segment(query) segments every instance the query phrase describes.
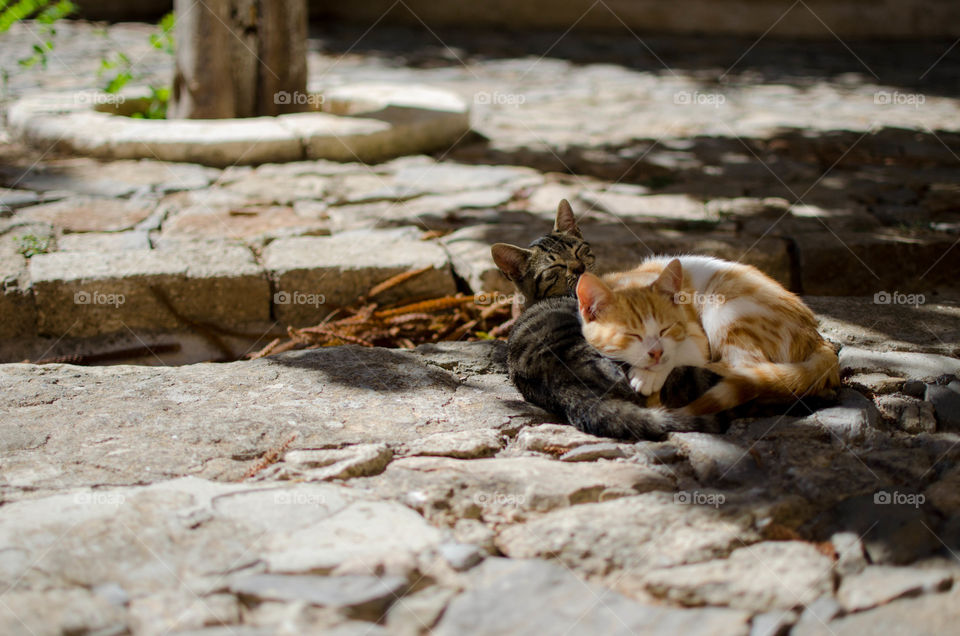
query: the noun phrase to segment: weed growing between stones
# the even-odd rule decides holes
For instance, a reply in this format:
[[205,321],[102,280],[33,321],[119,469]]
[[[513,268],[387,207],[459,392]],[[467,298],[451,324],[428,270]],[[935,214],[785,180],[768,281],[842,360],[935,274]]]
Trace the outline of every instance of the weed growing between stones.
[[[350,306],[333,312],[317,326],[303,328],[287,327],[287,337],[276,338],[260,351],[250,354],[247,358],[254,359],[289,350],[353,344],[369,347],[376,346],[410,348],[426,343],[463,340],[472,341],[505,337],[510,324],[512,296],[483,294],[469,295],[461,294],[412,302],[395,303],[381,306],[375,299],[379,295],[428,271],[430,266],[405,272],[379,283]],[[494,302],[485,302],[492,297]]]
[[[135,69],[133,63],[128,55],[119,51],[102,58],[98,76],[106,81],[102,89],[106,94],[117,95],[131,81],[142,79]],[[151,84],[148,88],[150,93],[143,103],[142,107],[128,115],[133,118],[148,119],[165,119],[170,97],[170,87]],[[175,26],[175,14],[171,11],[161,19],[157,26],[157,32],[150,35],[149,39],[152,47],[172,58],[174,51],[173,31]]]
[[[46,69],[49,54],[54,50],[54,38],[56,34],[56,24],[76,11],[76,5],[68,0],[22,0],[13,4],[6,2],[0,3],[0,33],[7,32],[14,23],[30,19],[36,20],[37,42],[32,45],[32,52],[29,56],[19,59],[18,63],[21,67],[29,68],[38,64]],[[3,73],[5,78],[7,73],[4,69]]]
[[26,258],[29,258],[37,254],[44,254],[51,251],[50,239],[47,237],[40,237],[30,234],[14,237],[17,252]]

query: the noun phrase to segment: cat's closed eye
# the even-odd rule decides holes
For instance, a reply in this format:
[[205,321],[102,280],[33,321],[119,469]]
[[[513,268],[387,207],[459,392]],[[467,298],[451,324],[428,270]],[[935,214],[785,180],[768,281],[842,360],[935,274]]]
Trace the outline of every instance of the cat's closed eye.
[[663,329],[661,330],[659,335],[662,337],[664,336],[678,325],[678,324],[679,323],[675,322],[669,325]]

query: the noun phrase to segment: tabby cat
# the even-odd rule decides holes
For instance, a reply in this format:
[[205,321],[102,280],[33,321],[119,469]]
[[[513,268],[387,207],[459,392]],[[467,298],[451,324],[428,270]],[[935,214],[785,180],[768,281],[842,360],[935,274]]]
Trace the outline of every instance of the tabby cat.
[[[717,419],[686,416],[660,408],[646,408],[647,400],[631,388],[628,378],[619,364],[601,354],[584,340],[574,290],[579,278],[594,261],[589,245],[582,237],[569,203],[564,199],[559,206],[553,231],[531,243],[527,249],[500,243],[492,247],[492,257],[501,271],[525,297],[526,307],[511,331],[508,343],[508,367],[511,380],[528,401],[564,418],[581,431],[601,436],[632,439],[660,439],[669,431],[720,431],[721,425]],[[687,367],[673,375],[663,388],[661,398],[664,404],[680,406],[701,394],[719,378],[711,372]]]
[[818,333],[816,320],[810,309],[796,296],[754,267],[704,256],[650,257],[634,270],[597,277],[587,273],[579,279],[577,292],[585,339],[606,356],[629,364],[631,386],[645,396],[659,391],[672,371],[683,364],[703,367],[718,374],[723,379],[681,411],[693,415],[716,413],[752,401],[772,403],[792,402],[802,397],[829,397],[839,385],[838,358],[832,346]]

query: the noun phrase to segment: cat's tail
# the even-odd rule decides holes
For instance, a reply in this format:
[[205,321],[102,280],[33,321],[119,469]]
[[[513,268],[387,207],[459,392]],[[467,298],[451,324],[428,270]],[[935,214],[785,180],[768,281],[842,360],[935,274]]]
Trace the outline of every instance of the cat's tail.
[[702,415],[715,413],[732,408],[752,400],[767,402],[793,402],[805,397],[824,396],[832,392],[840,384],[838,357],[831,344],[821,339],[813,352],[806,360],[796,363],[763,363],[734,368],[718,363],[707,365],[707,368],[722,375],[723,379],[701,396],[681,410],[690,415]]
[[599,436],[635,440],[658,440],[664,438],[668,432],[690,432],[723,433],[726,423],[714,417],[692,416],[661,408],[644,407],[626,400],[607,397],[599,399],[573,399],[564,405],[564,411],[570,424],[584,432]]

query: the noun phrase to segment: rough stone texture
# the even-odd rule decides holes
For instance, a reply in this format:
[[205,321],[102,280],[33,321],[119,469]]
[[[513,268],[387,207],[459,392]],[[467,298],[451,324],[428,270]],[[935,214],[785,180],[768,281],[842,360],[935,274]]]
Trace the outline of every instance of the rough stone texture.
[[276,240],[266,248],[263,255],[264,266],[276,284],[274,299],[275,317],[285,324],[305,326],[319,323],[323,316],[335,308],[353,304],[357,298],[388,278],[412,269],[428,267],[432,269],[389,290],[376,299],[383,303],[418,298],[424,299],[454,294],[456,289],[445,252],[435,244],[419,240],[416,235],[404,230],[346,232],[334,237],[308,237]]
[[179,210],[163,224],[162,237],[167,238],[192,239],[211,239],[224,238],[235,239],[278,238],[298,236],[329,235],[326,221],[302,217],[293,207],[268,205],[243,205],[229,208],[201,204]]
[[510,558],[554,558],[579,572],[601,575],[613,569],[639,574],[656,568],[669,567],[726,555],[751,540],[750,515],[727,513],[727,508],[715,509],[678,503],[672,494],[653,492],[601,503],[580,505],[567,509],[558,510],[524,524],[506,528],[497,539],[497,546]]
[[[246,249],[262,282],[241,306],[283,317],[261,270],[271,242],[328,233],[396,231],[370,258],[436,252],[445,290],[511,292],[489,258],[495,240],[523,245],[551,228],[558,199],[569,198],[603,269],[629,268],[650,252],[706,252],[755,264],[806,297],[828,339],[846,349],[843,399],[815,410],[742,409],[723,436],[676,436],[669,442],[622,443],[585,436],[523,401],[507,381],[504,342],[439,343],[408,352],[346,348],[286,354],[250,363],[161,367],[0,366],[0,545],[0,584],[7,590],[0,611],[2,633],[57,633],[420,634],[442,621],[444,632],[670,633],[802,633],[948,633],[956,624],[956,592],[939,593],[958,553],[960,435],[949,429],[960,325],[956,279],[958,113],[956,56],[943,54],[951,42],[855,42],[856,57],[838,43],[809,44],[766,37],[744,56],[744,41],[644,35],[644,43],[673,70],[639,56],[633,34],[466,33],[442,34],[448,49],[424,29],[382,29],[325,24],[310,49],[311,89],[330,95],[332,111],[348,107],[332,98],[352,84],[435,85],[474,103],[474,131],[449,151],[370,164],[316,160],[212,170],[195,165],[62,158],[21,147],[0,125],[0,186],[0,252],[8,295],[30,300],[34,288],[16,236],[33,235],[66,264],[96,251],[90,263],[123,263],[149,246],[159,260],[197,248],[214,280],[233,261],[220,255]],[[20,23],[5,34],[0,49],[9,100],[85,88],[104,55],[126,50],[150,84],[169,84],[171,68],[149,45],[149,24],[100,27],[69,20],[58,24],[57,51],[42,74],[15,64],[36,40]],[[223,355],[196,333],[183,334],[164,330],[0,342],[6,361],[108,351],[176,340],[181,353],[132,359],[138,364],[189,363]],[[311,576],[310,583],[398,577],[397,597],[349,608],[237,595],[234,585],[257,576]],[[771,582],[767,568],[744,566],[752,550],[771,550],[770,562],[786,571],[785,548],[804,566],[823,559],[832,560],[832,583],[801,610],[760,611],[762,605],[812,598],[793,575],[823,584],[807,566]],[[235,148],[255,163],[286,130],[254,120],[235,130]],[[79,216],[27,222],[29,208],[62,200],[64,209],[94,199],[114,202]],[[377,137],[398,110],[353,102],[353,124]],[[131,224],[115,212],[143,204],[151,211],[129,231],[63,232],[70,222]],[[648,587],[653,577],[673,576],[669,589],[726,606],[689,608]],[[835,589],[880,605],[845,616]],[[816,21],[798,6],[773,30]],[[880,103],[895,90],[924,104]],[[174,267],[173,282],[211,276]],[[25,332],[35,331],[35,314],[24,304]],[[358,279],[351,300],[379,281]],[[729,70],[719,85],[706,80],[716,68]],[[230,341],[238,356],[256,343]]]
[[503,242],[516,245],[525,245],[538,236],[549,230],[550,226],[545,224],[532,233],[523,225],[504,226],[499,224],[468,227],[457,231],[445,237],[442,242],[450,255],[451,264],[457,275],[468,282],[472,289],[509,294],[515,291],[513,284],[502,275],[493,262],[490,253],[490,248],[494,243]]
[[874,398],[882,416],[895,422],[898,427],[908,433],[915,434],[924,432],[931,433],[937,429],[937,422],[933,404],[903,395],[884,395]]
[[110,252],[64,252],[38,255],[30,259],[30,271],[37,305],[39,333],[55,336],[89,336],[117,331],[182,327],[182,321],[172,314],[150,288],[155,287],[164,293],[178,313],[190,319],[235,326],[269,320],[268,281],[248,250],[238,246],[221,245],[216,247],[192,247],[164,250],[122,250]]
[[519,634],[523,633],[616,634],[745,634],[747,614],[725,609],[706,609],[683,612],[674,609],[638,604],[616,593],[580,580],[573,574],[558,565],[534,561],[492,559],[472,572],[473,583],[470,589],[454,599],[441,619],[435,633],[446,636],[458,634]]
[[[184,630],[222,624],[232,629],[274,629],[286,620],[302,631],[365,630],[386,611],[388,630],[417,633],[420,619],[444,633],[466,622],[493,630],[525,629],[526,621],[570,629],[560,598],[574,585],[602,591],[604,603],[582,611],[589,632],[621,624],[610,611],[638,629],[744,633],[769,623],[790,624],[793,614],[774,622],[770,609],[835,604],[831,575],[882,604],[905,594],[934,595],[953,574],[931,576],[915,566],[900,567],[874,586],[857,574],[872,563],[908,563],[953,541],[949,523],[903,500],[910,485],[931,484],[925,494],[944,520],[955,514],[955,474],[938,463],[957,460],[953,434],[884,432],[857,408],[835,407],[836,427],[869,431],[842,444],[813,417],[737,420],[724,437],[679,434],[665,443],[612,444],[557,424],[543,424],[545,413],[522,402],[506,378],[503,343],[425,345],[414,352],[345,347],[290,353],[251,362],[171,368],[6,365],[0,368],[3,472],[0,493],[10,514],[0,519],[4,545],[21,546],[0,560],[0,572],[25,601],[9,608],[29,619],[32,605],[61,594],[96,595],[116,611],[35,614],[33,625],[95,627],[106,621],[145,634],[165,620]],[[331,608],[310,605],[329,577],[357,577],[373,585],[370,602]],[[263,576],[313,576],[318,583],[278,601],[265,592],[253,607],[244,581]],[[739,448],[753,460],[753,480],[703,487]],[[492,458],[395,457],[417,448],[451,452],[468,447],[498,454]],[[608,446],[623,453],[621,458],[568,463],[557,457]],[[398,598],[378,593],[376,576],[396,581]],[[476,613],[495,601],[501,611],[480,621]],[[878,483],[898,500],[877,503]],[[509,556],[501,572],[484,554]],[[818,551],[826,545],[838,552],[836,564]],[[181,590],[172,570],[201,600]],[[334,477],[346,483],[300,483]],[[836,617],[821,607],[822,621]],[[26,568],[41,553],[38,569]]]
[[945,515],[953,516],[960,513],[960,467],[952,467],[945,472],[939,481],[929,487],[924,493],[933,505]]
[[847,384],[861,392],[882,395],[897,392],[903,387],[905,380],[901,377],[892,377],[883,373],[859,373],[846,378]]
[[[653,229],[638,223],[607,223],[601,224],[584,224],[581,228],[597,259],[596,268],[599,273],[631,269],[649,255],[667,253],[698,253],[741,261],[756,266],[783,284],[791,286],[790,263],[786,245],[782,240],[770,238],[744,239],[718,233],[695,233],[664,229]],[[499,241],[523,246],[551,229],[549,224],[540,221],[536,223],[478,226],[465,228],[445,237],[444,242],[450,252],[453,265],[459,275],[477,289],[510,293],[514,289],[496,268],[490,255],[490,246]]]
[[[893,370],[901,367],[904,373],[929,372],[929,367],[939,367],[941,362],[922,362],[925,358],[906,355],[912,353],[940,354],[957,358],[960,353],[960,308],[954,304],[928,302],[919,306],[874,303],[873,298],[807,297],[803,300],[818,314],[820,331],[831,341],[842,345],[847,352],[843,354],[850,364],[850,371],[858,371],[857,366],[862,364],[885,374],[901,375]],[[887,356],[887,352],[900,352],[901,355]]]
[[616,463],[601,464],[589,463],[568,464],[541,458],[518,458],[514,457],[466,460],[444,458],[415,457],[394,460],[384,473],[366,482],[365,486],[392,497],[403,497],[405,502],[424,513],[428,518],[449,519],[450,515],[473,517],[479,513],[493,518],[514,516],[520,511],[544,511],[632,495],[653,490],[671,490],[675,487],[671,476],[645,466]]
[[405,154],[435,150],[449,146],[469,130],[469,106],[455,94],[424,86],[408,85],[369,84],[337,87],[326,92],[323,99],[344,116],[327,112],[304,112],[271,117],[254,117],[226,120],[156,120],[121,117],[125,102],[145,99],[132,88],[115,109],[93,107],[110,99],[97,91],[40,95],[25,98],[10,107],[8,115],[9,128],[23,141],[46,147],[55,145],[79,154],[105,159],[135,159],[144,158],[218,166],[312,159],[331,159],[339,161],[374,162]]
[[657,596],[689,606],[712,605],[728,606],[755,612],[790,609],[805,606],[824,594],[832,592],[831,560],[816,550],[815,546],[799,542],[765,542],[735,550],[727,559],[710,561],[655,571],[646,576],[647,588]]
[[15,209],[40,202],[41,196],[39,193],[29,190],[10,188],[0,188],[0,207],[3,207],[8,213]]
[[[151,475],[194,474],[223,479],[239,479],[265,453],[298,433],[292,449],[382,442],[412,442],[430,434],[488,428],[508,428],[541,421],[542,411],[524,403],[502,375],[491,375],[485,384],[459,378],[407,352],[348,347],[294,353],[252,362],[172,368],[134,367],[92,367],[76,373],[70,365],[33,366],[11,365],[0,366],[5,388],[2,408],[9,455],[4,471],[5,484],[14,492],[22,488],[56,488],[57,484],[138,483]],[[49,429],[50,405],[60,404],[71,413],[71,425]],[[69,453],[70,461],[45,460],[38,462],[30,450],[39,446],[52,453]],[[139,405],[134,412],[128,408],[132,399]]]
[[[364,613],[368,620],[376,619],[408,582],[397,574],[378,575],[381,571],[404,572],[403,557],[412,558],[438,542],[438,532],[426,526],[418,515],[397,504],[370,501],[343,487],[301,485],[290,488],[217,484],[198,479],[181,479],[147,487],[89,490],[9,504],[11,514],[0,521],[0,534],[14,558],[3,560],[2,579],[23,602],[11,604],[2,619],[8,625],[19,625],[11,617],[33,620],[29,598],[40,600],[36,590],[48,588],[45,598],[63,594],[64,606],[75,609],[67,600],[78,594],[90,609],[34,618],[40,624],[78,631],[129,620],[122,604],[110,599],[132,599],[130,611],[143,618],[147,610],[143,605],[159,589],[185,586],[200,602],[217,588],[229,587],[242,595],[263,598],[301,599],[323,605],[348,606]],[[265,576],[258,560],[266,561],[268,572],[279,573],[342,569],[347,571],[369,568],[368,572],[347,572],[340,578],[310,577],[310,586],[298,577]],[[344,531],[363,518],[367,529],[359,534]],[[25,534],[17,527],[18,519],[30,520],[31,531]],[[217,622],[233,623],[238,618],[226,612],[217,616]],[[79,584],[93,589],[96,599],[76,588]]]
[[709,212],[702,202],[685,195],[632,195],[606,191],[597,193],[587,191],[579,197],[586,203],[621,220],[639,221],[668,220],[709,223],[717,220],[716,215]]
[[833,570],[840,576],[844,577],[861,573],[868,565],[863,543],[857,533],[842,531],[830,536],[829,543],[833,548],[836,559]]
[[876,429],[880,414],[874,403],[859,393],[850,389],[842,388],[839,393],[838,405],[818,410],[811,418],[829,432],[838,443],[845,444],[853,442],[861,442],[869,437],[872,431]]
[[[798,236],[797,241],[803,264],[802,286],[805,292],[814,295],[856,295],[871,291],[913,289],[922,276],[925,286],[952,285],[951,273],[960,267],[960,253],[951,248],[953,243],[948,236],[932,233],[908,237],[867,235],[852,232],[828,237],[811,233]],[[844,271],[844,277],[833,276],[836,271]]]
[[66,590],[26,591],[8,591],[4,596],[5,601],[0,608],[0,630],[8,634],[44,634],[98,632],[115,633],[125,628],[124,609],[86,590],[74,588]]
[[477,546],[469,544],[453,543],[444,543],[439,548],[441,556],[456,570],[461,571],[469,569],[482,561],[484,557],[483,553]]
[[61,252],[73,251],[78,252],[104,252],[122,250],[143,250],[150,249],[151,245],[148,233],[144,231],[128,231],[124,232],[88,232],[63,235],[57,239],[57,250]]
[[150,160],[101,162],[89,159],[78,159],[54,160],[47,164],[34,166],[19,177],[20,186],[44,192],[56,191],[103,197],[121,197],[150,192],[161,193],[183,190],[191,190],[206,187],[220,175],[219,170],[192,164],[179,164]]
[[156,203],[150,200],[126,200],[109,198],[71,197],[64,200],[21,209],[17,214],[18,218],[28,222],[44,222],[68,232],[112,232],[132,229],[136,225],[147,218],[152,213]]
[[390,633],[398,634],[402,636],[419,636],[425,630],[434,626],[450,600],[456,593],[450,589],[434,586],[404,597],[401,602],[395,603],[387,613],[386,626]]
[[[936,416],[939,430],[960,432],[960,379],[952,379],[944,385],[928,385],[925,394],[925,400],[931,404]],[[955,372],[954,376],[960,376],[960,372]]]
[[362,612],[375,619],[382,615],[384,611],[404,589],[408,583],[401,577],[383,577],[371,575],[349,575],[330,577],[304,575],[294,576],[257,574],[235,580],[230,590],[245,598],[290,602],[299,601],[324,607],[343,607]]
[[818,599],[806,607],[801,614],[797,632],[802,632],[805,627],[809,628],[811,624],[818,627],[843,614],[843,609],[835,599],[831,596],[825,596]]
[[933,594],[923,596],[919,598],[898,600],[870,611],[857,613],[831,620],[825,623],[817,621],[803,621],[790,633],[799,636],[852,636],[869,633],[886,634],[917,634],[930,635],[946,633],[953,631],[960,616],[957,605],[958,597],[957,589],[949,593]]
[[27,267],[27,260],[19,254],[0,254],[0,315],[4,316],[0,324],[0,340],[9,338],[30,337],[36,333],[37,325],[37,312]]
[[497,453],[502,447],[502,432],[492,429],[482,429],[451,433],[437,433],[409,443],[403,446],[403,455],[442,456],[463,459],[470,459],[489,456]]
[[[398,200],[376,200],[368,202],[331,205],[324,210],[333,232],[374,227],[380,228],[408,226],[416,226],[426,231],[441,232],[456,230],[477,223],[498,222],[505,213],[502,209],[517,193],[512,183],[490,189],[438,194],[423,194],[412,199],[404,198],[410,194],[400,190],[395,193],[384,192],[386,177],[379,183],[372,183],[376,199],[382,196],[405,197]],[[522,177],[526,172],[524,168],[513,168]],[[358,197],[366,196],[362,191],[351,196]]]
[[593,461],[600,459],[617,459],[626,457],[626,453],[620,445],[607,443],[601,443],[582,446],[573,449],[561,455],[559,459],[566,462]]
[[840,353],[840,369],[856,371],[867,369],[881,371],[914,379],[935,379],[945,375],[960,374],[960,359],[937,354],[892,351],[888,352],[877,352],[849,346],[844,346]]
[[720,436],[701,433],[671,433],[668,440],[676,445],[688,458],[698,480],[703,484],[734,484],[745,485],[757,478],[759,472],[755,462],[748,451]]
[[303,450],[291,451],[285,454],[283,460],[287,466],[281,466],[276,476],[291,479],[309,481],[320,480],[349,479],[353,477],[377,474],[389,464],[393,456],[392,452],[385,444],[360,444],[340,449],[318,450]]
[[551,454],[562,454],[584,445],[592,445],[603,439],[580,431],[570,426],[561,424],[543,424],[538,426],[526,428],[517,435],[517,447],[524,450],[528,450]]
[[884,566],[870,566],[858,575],[844,578],[837,593],[838,600],[845,610],[852,613],[868,609],[905,596],[913,596],[945,590],[951,586],[953,574],[944,570],[914,570]]

